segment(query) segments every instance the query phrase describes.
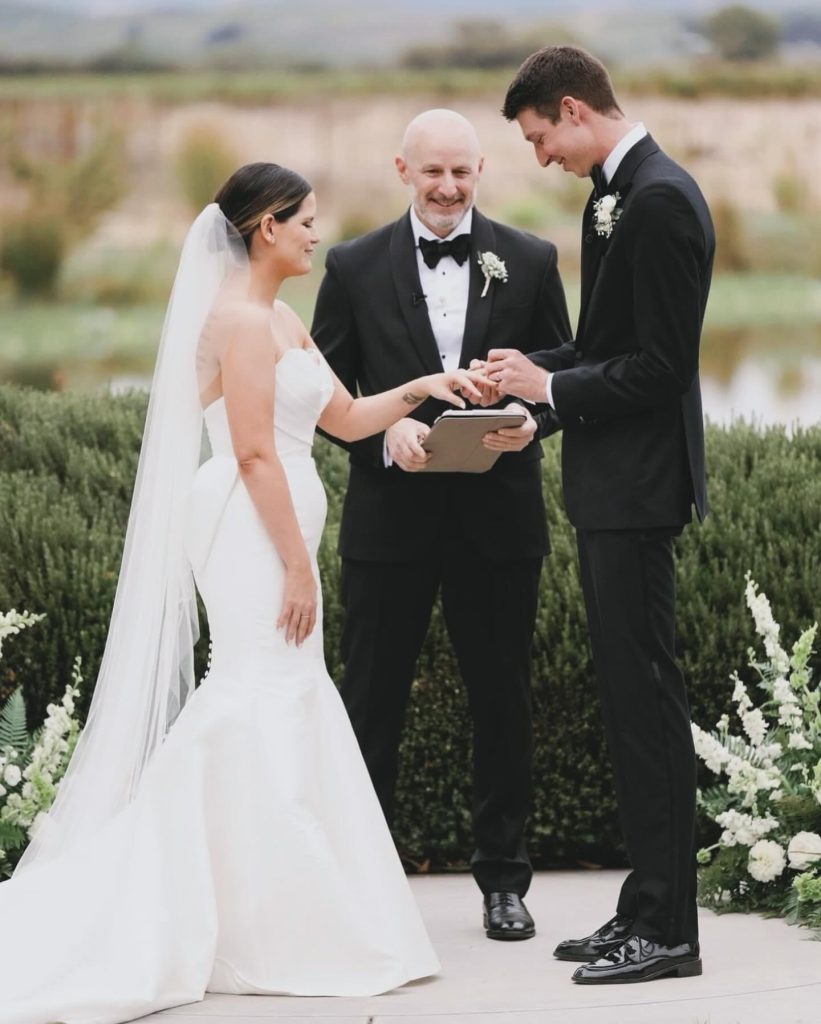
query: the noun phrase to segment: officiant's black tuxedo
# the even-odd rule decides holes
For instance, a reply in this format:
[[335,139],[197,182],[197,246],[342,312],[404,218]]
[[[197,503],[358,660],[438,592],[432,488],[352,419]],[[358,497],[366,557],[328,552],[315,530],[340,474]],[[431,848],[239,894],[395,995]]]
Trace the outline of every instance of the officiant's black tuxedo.
[[[440,587],[446,622],[468,693],[474,728],[474,875],[483,891],[526,892],[532,874],[522,838],[532,790],[529,664],[542,557],[548,552],[548,534],[541,490],[540,439],[557,430],[556,416],[547,408],[538,414],[538,435],[522,452],[504,452],[487,474],[414,473],[383,465],[384,434],[350,445],[350,473],[339,535],[345,617],[342,646],[345,668],[341,691],[386,816],[391,818],[402,724],[416,663]],[[329,251],[312,327],[314,340],[352,394],[371,395],[443,369],[420,283],[410,215]],[[498,346],[531,351],[558,346],[572,336],[553,244],[490,220],[473,209],[469,293],[460,361],[463,367]],[[508,282],[492,281],[485,297],[477,253],[491,251],[506,263]],[[429,424],[448,406],[430,399],[407,414]]]
[[698,371],[700,333],[709,290],[715,243],[709,210],[696,183],[647,136],[626,153],[606,191],[618,195],[621,212],[608,239],[596,234],[592,194],[583,215],[581,312],[575,342],[531,357],[538,365],[555,372],[552,385],[555,408],[563,427],[562,469],[566,510],[577,532],[583,590],[625,842],[633,870],[622,891],[618,911],[635,920],[635,933],[669,944],[697,939],[694,848],[695,764],[685,686],[674,657],[675,593],[672,540],[690,519],[693,504],[700,519],[707,513],[702,416]]

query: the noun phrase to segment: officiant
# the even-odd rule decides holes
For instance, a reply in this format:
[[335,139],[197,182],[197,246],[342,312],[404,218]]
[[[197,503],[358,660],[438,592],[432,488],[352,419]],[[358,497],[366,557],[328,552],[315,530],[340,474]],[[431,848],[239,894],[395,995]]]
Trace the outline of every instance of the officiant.
[[[541,439],[558,430],[558,420],[548,406],[527,414],[523,426],[488,432],[483,443],[501,454],[490,470],[482,474],[426,472],[425,438],[445,404],[427,400],[383,435],[350,445],[350,474],[340,527],[341,587],[344,609],[341,692],[386,817],[392,821],[401,734],[416,663],[438,593],[467,694],[473,726],[473,875],[483,895],[483,924],[492,939],[526,939],[535,934],[535,925],[523,902],[533,874],[523,838],[531,800],[532,748],[530,656],[542,562],[550,547],[541,486]],[[485,217],[474,204],[484,162],[475,128],[457,112],[430,109],[409,123],[394,164],[410,194],[411,206],[398,220],[329,250],[312,326],[313,338],[351,394],[371,395],[418,376],[483,360],[490,348],[552,349],[572,338],[555,245]]]

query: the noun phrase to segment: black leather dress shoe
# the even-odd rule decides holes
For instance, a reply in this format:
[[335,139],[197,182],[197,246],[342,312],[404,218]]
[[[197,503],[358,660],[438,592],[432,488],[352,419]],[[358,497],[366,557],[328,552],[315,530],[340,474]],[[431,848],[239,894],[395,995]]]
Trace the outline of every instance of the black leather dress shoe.
[[598,959],[619,946],[631,935],[633,924],[632,919],[617,914],[597,930],[585,938],[564,940],[554,950],[554,957],[561,960],[587,963]]
[[574,982],[582,984],[614,984],[644,982],[663,977],[692,977],[702,975],[702,964],[698,943],[685,943],[674,946],[664,946],[652,940],[633,935],[617,948],[598,960],[578,968],[571,977]]
[[535,925],[521,898],[517,894],[508,892],[495,892],[484,896],[484,926],[487,936],[492,939],[505,940],[522,940],[535,936]]

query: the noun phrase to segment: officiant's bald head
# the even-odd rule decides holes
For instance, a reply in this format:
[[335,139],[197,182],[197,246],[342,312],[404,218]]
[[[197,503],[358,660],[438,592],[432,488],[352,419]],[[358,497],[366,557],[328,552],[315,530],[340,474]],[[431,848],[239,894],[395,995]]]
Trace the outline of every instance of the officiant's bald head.
[[484,161],[476,129],[467,118],[453,110],[438,108],[421,112],[408,125],[403,136],[400,153],[394,160],[401,180],[413,190],[413,206],[418,217],[436,235],[443,238],[455,229],[473,204]]

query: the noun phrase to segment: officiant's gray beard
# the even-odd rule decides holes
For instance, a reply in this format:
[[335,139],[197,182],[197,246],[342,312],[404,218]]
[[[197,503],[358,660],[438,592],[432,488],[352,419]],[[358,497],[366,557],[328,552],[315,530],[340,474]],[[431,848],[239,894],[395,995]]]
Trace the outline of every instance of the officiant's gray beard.
[[415,198],[413,204],[416,214],[423,223],[432,230],[438,233],[443,231],[449,234],[457,228],[476,201],[478,189],[474,188],[472,202],[454,204],[451,212],[446,212],[445,208],[435,208],[429,203],[423,207]]

